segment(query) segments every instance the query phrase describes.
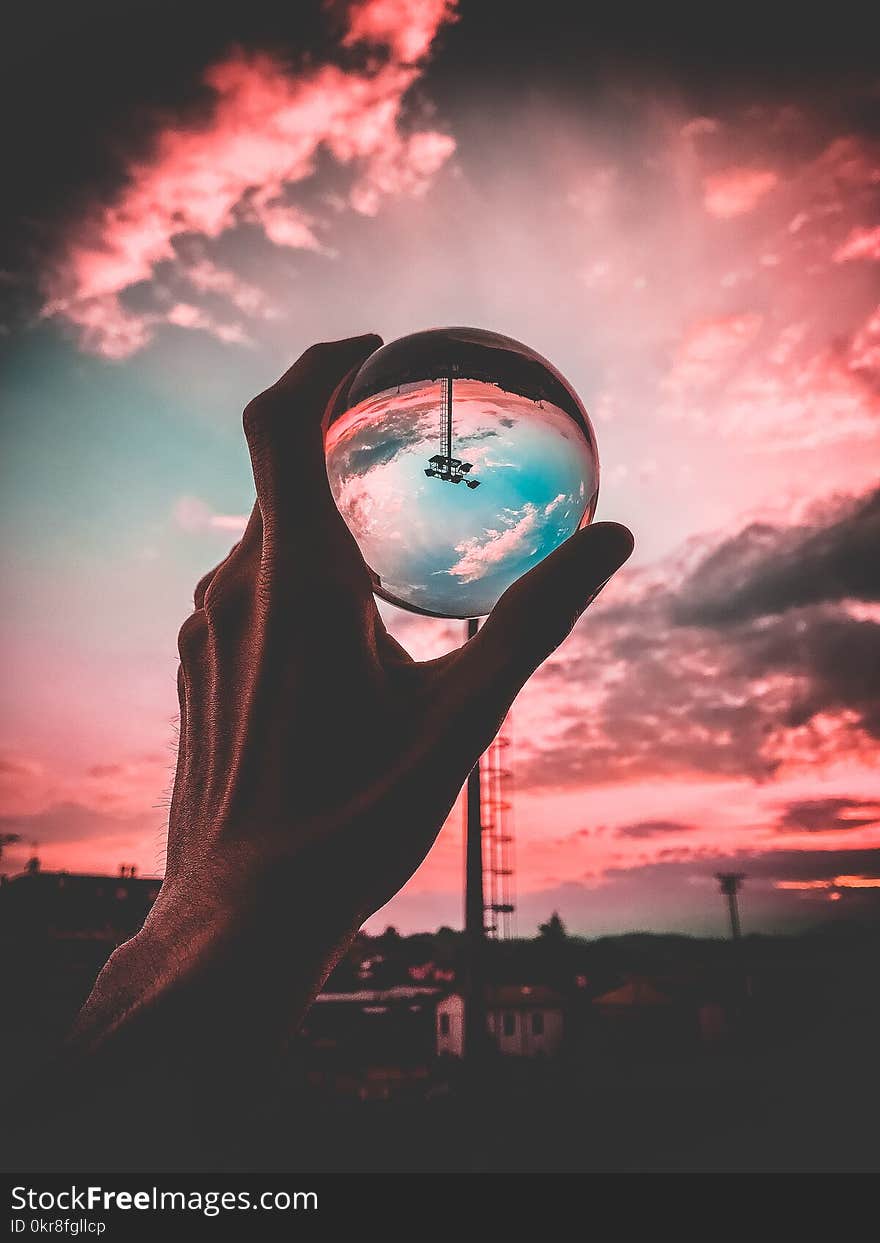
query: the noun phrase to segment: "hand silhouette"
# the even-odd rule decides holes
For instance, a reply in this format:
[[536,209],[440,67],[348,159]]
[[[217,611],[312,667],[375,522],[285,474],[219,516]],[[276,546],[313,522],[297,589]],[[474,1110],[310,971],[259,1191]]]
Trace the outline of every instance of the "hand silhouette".
[[[397,892],[423,860],[471,770],[529,675],[566,636],[588,603],[632,551],[630,532],[614,524],[596,524],[577,533],[505,593],[475,638],[439,659],[417,664],[386,631],[372,595],[370,574],[331,496],[325,467],[322,425],[326,410],[381,339],[367,336],[311,347],[277,383],[248,404],[243,417],[256,485],[256,503],[241,542],[196,587],[194,609],[179,631],[180,750],[170,810],[166,878],[142,931],[112,954],[80,1016],[70,1049],[97,1088],[88,1105],[96,1119],[114,1109],[114,1084],[122,1072],[153,1084],[162,1106],[156,1143],[168,1145],[168,1123],[193,1136],[186,1160],[224,1127],[232,1134],[260,1091],[253,1078],[305,1009],[362,922]],[[119,1134],[119,1119],[102,1131]]]
[[370,574],[331,496],[324,461],[322,419],[331,401],[381,340],[370,336],[311,347],[276,384],[251,402],[243,416],[258,498],[242,541],[197,586],[194,612],[180,630],[180,746],[168,842],[168,884],[209,860],[213,871],[231,854],[259,888],[261,873],[308,871],[313,897],[357,925],[397,893],[425,857],[469,772],[497,730],[514,697],[535,668],[565,637],[584,608],[632,550],[631,535],[618,525],[598,524],[580,532],[507,591],[475,639],[439,659],[417,664],[386,631],[373,597]]

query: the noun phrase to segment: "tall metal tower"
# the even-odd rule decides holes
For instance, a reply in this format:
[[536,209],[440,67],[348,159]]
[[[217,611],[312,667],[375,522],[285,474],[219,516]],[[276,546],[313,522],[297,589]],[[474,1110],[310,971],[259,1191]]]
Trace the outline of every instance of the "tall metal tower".
[[515,934],[514,840],[513,823],[512,772],[510,768],[511,723],[509,715],[490,747],[482,759],[482,781],[483,869],[486,880],[485,907],[487,916],[486,931],[494,939],[508,939]]
[[472,469],[472,464],[453,457],[453,407],[454,381],[451,373],[443,379],[444,390],[443,419],[441,446],[442,452],[432,456],[424,472],[426,476],[437,478],[443,481],[459,484],[464,481],[469,489],[473,490],[480,486],[480,481],[475,478],[465,478]]
[[[486,948],[487,933],[495,939],[511,937],[514,931],[514,871],[511,773],[506,759],[511,743],[509,716],[492,744],[471,771],[467,781],[465,807],[465,935],[467,956],[464,984],[464,1055],[469,1066],[477,1071],[487,1046]],[[468,639],[474,638],[480,623],[473,618],[467,622]]]
[[[465,922],[466,966],[464,994],[464,1057],[471,1070],[477,1072],[486,1049],[487,1035],[485,960],[485,910],[483,866],[481,764],[479,759],[468,777],[466,789],[465,816]],[[477,635],[479,620],[472,619],[467,622],[467,634],[469,639]]]

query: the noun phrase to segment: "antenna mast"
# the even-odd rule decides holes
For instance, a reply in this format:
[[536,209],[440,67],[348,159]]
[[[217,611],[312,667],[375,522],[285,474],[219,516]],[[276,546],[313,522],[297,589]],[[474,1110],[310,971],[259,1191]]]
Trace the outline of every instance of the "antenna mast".
[[444,391],[443,396],[443,422],[441,448],[442,452],[431,457],[424,475],[455,484],[465,481],[468,488],[472,490],[480,486],[480,481],[475,478],[465,478],[473,468],[471,463],[452,457],[453,439],[453,376],[451,371],[443,380]]

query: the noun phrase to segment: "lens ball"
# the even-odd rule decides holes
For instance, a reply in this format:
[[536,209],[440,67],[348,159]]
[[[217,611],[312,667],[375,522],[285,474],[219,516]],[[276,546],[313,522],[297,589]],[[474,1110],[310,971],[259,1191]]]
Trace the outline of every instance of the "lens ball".
[[599,469],[594,434],[588,415],[573,388],[547,360],[512,338],[473,328],[445,328],[416,333],[386,344],[365,361],[338,407],[330,412],[325,437],[328,476],[334,499],[374,576],[376,594],[403,609],[438,617],[469,618],[487,615],[503,591],[592,518],[597,501]]

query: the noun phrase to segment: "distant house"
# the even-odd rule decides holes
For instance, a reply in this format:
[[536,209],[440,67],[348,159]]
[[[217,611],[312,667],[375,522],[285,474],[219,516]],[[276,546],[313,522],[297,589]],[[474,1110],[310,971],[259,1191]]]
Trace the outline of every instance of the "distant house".
[[[552,990],[543,986],[504,986],[489,988],[487,999],[487,1032],[502,1055],[520,1057],[552,1056],[560,1050],[564,1031],[564,1012],[562,998]],[[464,1048],[464,998],[460,993],[446,995],[437,1005],[436,1020],[437,1054],[443,1056],[462,1057]]]
[[668,995],[649,979],[634,975],[618,987],[594,998],[593,1007],[608,1048],[620,1052],[627,1050],[633,1051],[660,1050],[673,1046],[688,1038],[694,1027],[692,1007]]
[[593,1004],[609,1015],[619,1016],[632,1014],[644,1009],[671,1005],[671,998],[659,990],[649,979],[633,976],[619,987],[594,998]]

